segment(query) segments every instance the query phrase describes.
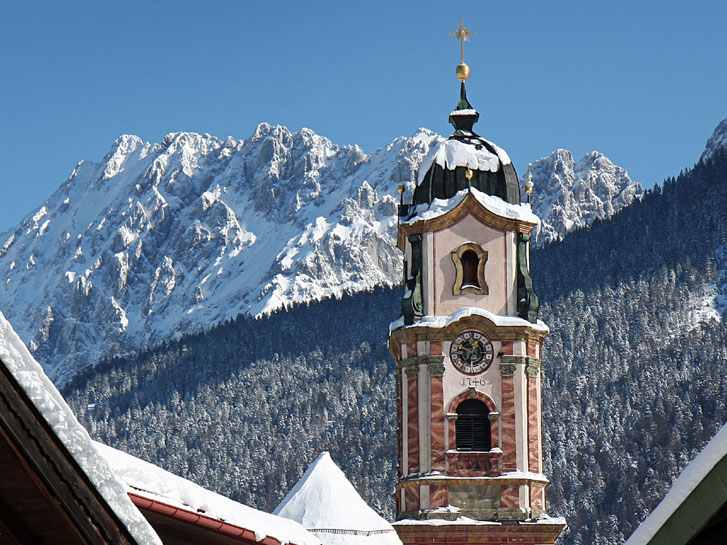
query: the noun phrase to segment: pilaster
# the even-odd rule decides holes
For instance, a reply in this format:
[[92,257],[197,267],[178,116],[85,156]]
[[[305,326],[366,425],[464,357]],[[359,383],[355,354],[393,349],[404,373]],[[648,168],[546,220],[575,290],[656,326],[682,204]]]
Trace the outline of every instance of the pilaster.
[[516,435],[515,396],[514,376],[516,368],[515,364],[507,363],[500,363],[501,383],[501,396],[502,412],[500,417],[501,427],[503,456],[502,461],[503,472],[514,471],[517,469],[516,458],[516,448],[515,439]]
[[419,426],[418,403],[418,378],[419,372],[418,365],[414,364],[406,367],[405,371],[407,378],[407,471],[409,474],[419,472]]
[[430,375],[431,393],[431,467],[433,471],[445,472],[445,464],[445,433],[444,428],[445,422],[443,381],[444,367],[442,355],[433,355],[429,359],[428,371]]
[[528,449],[528,466],[530,472],[542,473],[541,419],[540,378],[540,366],[538,362],[533,361],[528,363],[526,367],[527,387]]

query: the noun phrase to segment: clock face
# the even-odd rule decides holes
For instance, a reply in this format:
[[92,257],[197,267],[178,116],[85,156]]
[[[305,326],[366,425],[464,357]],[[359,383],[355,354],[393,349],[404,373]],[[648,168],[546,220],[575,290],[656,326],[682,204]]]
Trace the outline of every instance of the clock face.
[[484,372],[491,364],[494,358],[494,351],[492,343],[483,335],[476,331],[464,331],[452,342],[450,350],[450,358],[454,366],[460,371],[466,374],[473,375]]

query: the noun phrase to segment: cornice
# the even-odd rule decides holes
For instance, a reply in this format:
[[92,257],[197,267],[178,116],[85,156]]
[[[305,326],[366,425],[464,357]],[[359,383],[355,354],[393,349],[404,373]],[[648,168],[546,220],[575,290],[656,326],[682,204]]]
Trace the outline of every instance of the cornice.
[[521,220],[503,217],[491,211],[481,204],[473,194],[468,193],[460,203],[450,210],[432,219],[424,219],[410,223],[403,223],[399,225],[398,236],[398,245],[400,249],[404,250],[406,237],[412,234],[418,234],[426,232],[436,232],[447,228],[457,223],[467,215],[471,215],[485,225],[501,231],[512,231],[526,234],[530,234],[536,224]]

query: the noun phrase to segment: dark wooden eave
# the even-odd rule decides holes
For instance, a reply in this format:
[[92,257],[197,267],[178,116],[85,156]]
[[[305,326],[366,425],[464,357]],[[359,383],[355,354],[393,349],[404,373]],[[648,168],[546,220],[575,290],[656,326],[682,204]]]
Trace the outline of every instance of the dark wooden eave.
[[0,489],[0,543],[16,545],[60,545],[73,544],[96,545],[100,544],[135,545],[135,540],[95,487],[2,361],[0,359],[0,474],[2,478]]

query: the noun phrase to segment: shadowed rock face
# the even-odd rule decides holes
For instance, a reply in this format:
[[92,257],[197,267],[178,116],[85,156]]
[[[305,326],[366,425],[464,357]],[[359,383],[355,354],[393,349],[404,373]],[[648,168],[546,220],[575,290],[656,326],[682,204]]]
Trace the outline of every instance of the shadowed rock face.
[[[0,306],[52,378],[62,385],[83,367],[110,355],[147,346],[224,321],[241,313],[260,314],[294,303],[400,282],[401,256],[395,245],[397,188],[401,183],[413,188],[420,163],[440,136],[424,128],[369,155],[356,146],[340,146],[306,128],[296,131],[262,122],[248,139],[221,139],[207,134],[169,133],[157,145],[123,134],[99,163],[80,161],[66,180],[41,207],[0,238]],[[550,158],[534,163],[536,211],[546,219],[546,232],[558,233],[612,213],[633,200],[627,189],[616,190],[630,182],[624,171],[596,152],[574,166],[569,153],[558,149]],[[543,161],[563,156],[548,169]]]
[[625,169],[612,163],[606,156],[596,150],[586,154],[580,161],[575,161],[570,151],[557,148],[552,154],[530,164],[526,173],[532,173],[535,189],[531,201],[535,213],[541,217],[542,225],[536,242],[541,245],[561,238],[571,230],[589,225],[595,220],[607,218],[642,196],[643,190],[638,182],[632,181]]

